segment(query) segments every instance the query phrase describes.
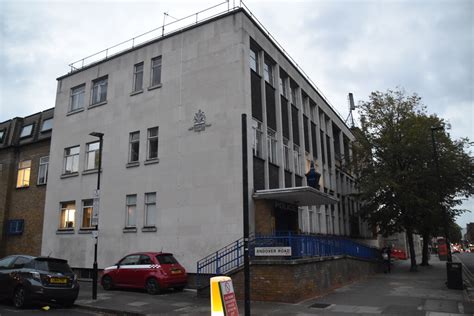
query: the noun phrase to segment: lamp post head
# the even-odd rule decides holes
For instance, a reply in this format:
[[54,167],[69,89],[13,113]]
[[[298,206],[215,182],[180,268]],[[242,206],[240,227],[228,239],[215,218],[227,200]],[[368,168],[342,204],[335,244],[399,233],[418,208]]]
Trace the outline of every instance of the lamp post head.
[[105,135],[104,134],[99,132],[92,132],[88,134],[95,137],[101,138]]

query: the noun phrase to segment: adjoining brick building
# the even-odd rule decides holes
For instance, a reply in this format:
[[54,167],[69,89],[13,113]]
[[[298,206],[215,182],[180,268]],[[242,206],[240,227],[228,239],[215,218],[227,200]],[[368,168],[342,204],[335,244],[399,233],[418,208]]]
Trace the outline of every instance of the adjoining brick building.
[[40,255],[41,249],[44,208],[49,160],[49,155],[54,109],[50,109],[23,118],[17,117],[7,121],[0,123],[0,257],[13,254],[19,254]]

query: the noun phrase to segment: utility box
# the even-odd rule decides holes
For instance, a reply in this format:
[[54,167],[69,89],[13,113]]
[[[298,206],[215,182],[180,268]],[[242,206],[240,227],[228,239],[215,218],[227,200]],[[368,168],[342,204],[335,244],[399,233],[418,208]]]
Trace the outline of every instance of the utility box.
[[462,264],[457,262],[447,262],[447,287],[450,289],[456,289],[461,290],[463,289],[462,270]]

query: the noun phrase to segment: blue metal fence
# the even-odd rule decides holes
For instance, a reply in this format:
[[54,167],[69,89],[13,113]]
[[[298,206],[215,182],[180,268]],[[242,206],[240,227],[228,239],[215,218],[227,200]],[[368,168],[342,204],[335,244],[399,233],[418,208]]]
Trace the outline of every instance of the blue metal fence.
[[[379,250],[374,247],[370,247],[347,238],[335,236],[315,235],[302,235],[289,232],[279,232],[273,235],[258,235],[251,239],[249,243],[249,249],[251,258],[255,256],[255,247],[291,247],[292,251],[290,256],[284,257],[287,259],[306,258],[313,257],[324,257],[342,255],[347,255],[359,258],[370,259],[376,259],[379,255]],[[236,241],[198,261],[197,264],[197,286],[200,287],[202,275],[225,274],[243,265],[243,238]]]

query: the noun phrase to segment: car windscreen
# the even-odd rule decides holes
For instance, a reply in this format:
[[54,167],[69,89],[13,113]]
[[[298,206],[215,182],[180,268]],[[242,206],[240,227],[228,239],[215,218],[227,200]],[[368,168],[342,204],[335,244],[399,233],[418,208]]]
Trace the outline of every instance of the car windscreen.
[[156,256],[157,259],[160,264],[176,264],[177,262],[175,258],[174,258],[172,254],[161,254]]
[[68,273],[72,272],[69,266],[65,260],[45,259],[36,259],[35,262],[35,269],[43,271],[51,272]]

